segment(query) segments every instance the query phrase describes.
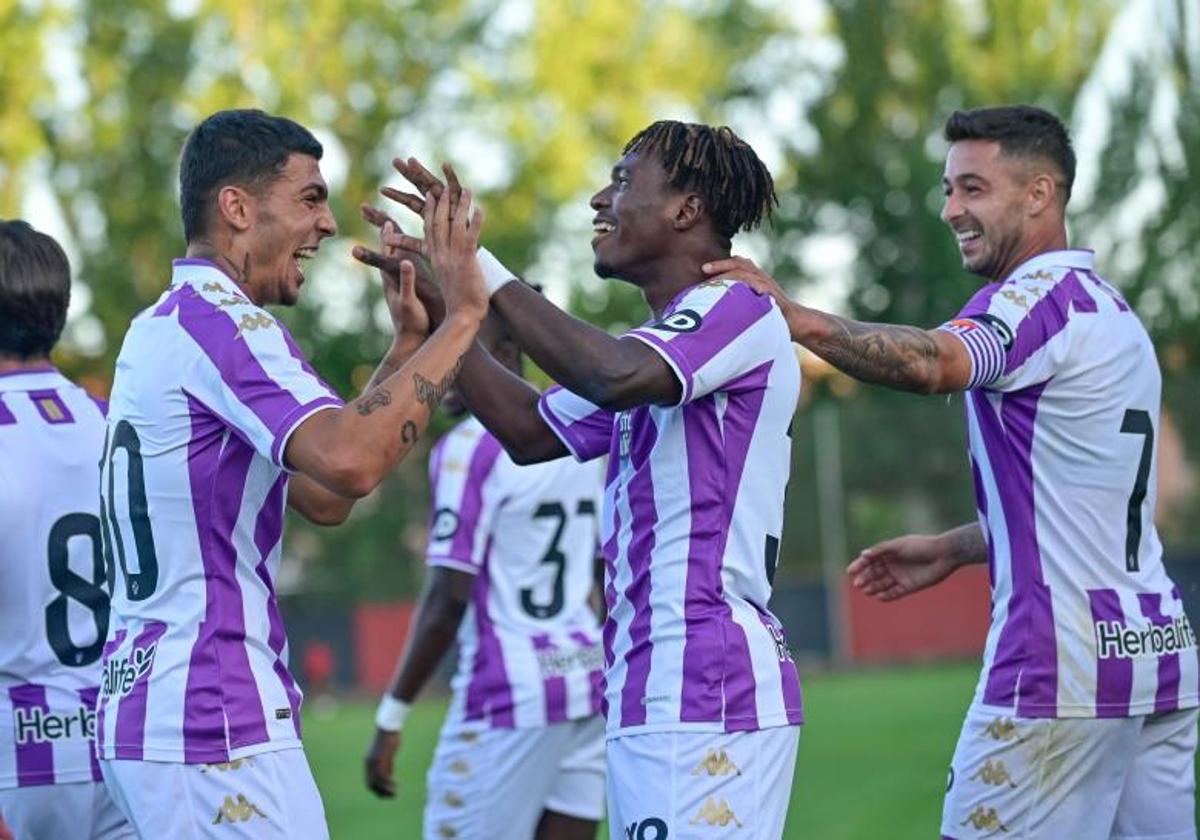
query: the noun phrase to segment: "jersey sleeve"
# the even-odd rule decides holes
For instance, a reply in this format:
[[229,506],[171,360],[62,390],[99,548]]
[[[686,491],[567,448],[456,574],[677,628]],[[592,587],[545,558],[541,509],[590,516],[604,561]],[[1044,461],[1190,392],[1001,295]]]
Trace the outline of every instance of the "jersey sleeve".
[[785,322],[770,298],[758,294],[745,284],[717,279],[694,287],[661,319],[630,331],[626,336],[646,344],[666,361],[681,384],[681,405],[719,390],[728,389],[735,380],[769,364],[778,356],[780,341],[790,341]]
[[971,358],[971,374],[966,389],[981,388],[1004,392],[1020,390],[1046,382],[1062,369],[1068,358],[1068,327],[1072,311],[1096,312],[1096,303],[1071,272],[1054,275],[1044,271],[983,287],[954,318],[938,328],[959,337]]
[[459,428],[449,434],[431,456],[431,511],[426,556],[427,565],[447,567],[473,574],[478,573],[486,557],[495,516],[504,496],[501,484],[502,447],[494,437],[475,428]]
[[542,395],[538,403],[539,412],[550,428],[560,439],[574,458],[582,462],[598,458],[610,450],[615,414],[599,407],[584,398],[555,385]]
[[285,447],[290,435],[306,419],[319,410],[342,407],[343,402],[305,360],[285,327],[264,310],[223,290],[215,282],[207,293],[184,296],[179,304],[178,321],[198,348],[201,362],[194,376],[189,376],[184,387],[188,395],[224,420],[262,455],[282,467]]

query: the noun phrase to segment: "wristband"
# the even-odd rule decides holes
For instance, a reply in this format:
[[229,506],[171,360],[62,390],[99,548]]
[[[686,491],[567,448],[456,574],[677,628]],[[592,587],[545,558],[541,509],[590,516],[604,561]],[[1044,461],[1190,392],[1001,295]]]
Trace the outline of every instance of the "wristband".
[[515,274],[508,269],[489,251],[485,247],[480,247],[477,252],[477,256],[488,291],[489,296],[493,294],[506,284],[516,279]]
[[378,729],[388,732],[396,732],[401,731],[412,706],[387,693],[381,700],[376,713],[375,722]]

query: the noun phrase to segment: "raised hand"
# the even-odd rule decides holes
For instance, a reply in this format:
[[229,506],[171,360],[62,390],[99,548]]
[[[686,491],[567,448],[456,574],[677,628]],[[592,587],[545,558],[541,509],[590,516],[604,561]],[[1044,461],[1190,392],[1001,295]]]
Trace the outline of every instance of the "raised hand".
[[[406,207],[423,218],[428,200],[438,199],[445,191],[450,197],[451,203],[449,212],[450,218],[454,218],[462,201],[463,189],[455,171],[449,164],[443,164],[442,168],[446,179],[445,184],[415,157],[393,159],[393,167],[417,190],[418,194],[408,192],[385,186],[380,191],[382,195]],[[405,247],[427,256],[427,252],[423,241],[409,236],[405,241]]]
[[961,564],[948,542],[939,536],[907,535],[882,542],[863,550],[846,569],[853,585],[865,594],[883,601],[892,601],[929,587],[943,580]]
[[391,732],[377,729],[365,759],[366,786],[380,798],[391,798],[395,796],[396,784],[393,777],[395,756],[401,746],[401,732]]
[[[435,273],[439,280],[447,314],[460,310],[483,313],[487,310],[489,296],[476,253],[483,221],[482,208],[471,209],[471,193],[464,189],[457,205],[446,190],[426,201],[423,214],[425,229],[425,245]],[[456,207],[458,212],[452,215],[451,208]]]
[[419,345],[429,334],[431,325],[429,313],[418,298],[415,289],[418,276],[425,273],[421,260],[416,253],[403,247],[404,234],[397,223],[383,211],[365,204],[360,206],[360,213],[366,221],[379,229],[379,252],[356,245],[351,254],[360,262],[378,269],[382,278],[385,300],[392,320],[397,342]]

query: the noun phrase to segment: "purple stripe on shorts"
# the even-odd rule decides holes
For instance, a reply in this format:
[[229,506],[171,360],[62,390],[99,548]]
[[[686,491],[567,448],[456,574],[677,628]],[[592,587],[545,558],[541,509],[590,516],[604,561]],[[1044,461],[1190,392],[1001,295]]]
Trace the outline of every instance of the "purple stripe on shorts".
[[291,717],[297,738],[301,737],[301,708],[302,696],[284,660],[284,651],[287,644],[286,632],[273,586],[269,561],[274,550],[281,540],[288,479],[287,474],[281,474],[269,490],[256,519],[254,540],[261,559],[255,570],[267,593],[266,606],[269,624],[268,646],[275,655],[273,669],[284,689],[291,711]]
[[449,556],[461,558],[471,558],[475,556],[474,547],[482,504],[484,484],[491,473],[502,451],[502,447],[496,438],[489,434],[484,434],[479,439],[473,451],[470,459],[461,502],[458,512],[459,526],[453,538],[448,552]]
[[[546,722],[550,724],[562,722],[567,720],[567,689],[565,677],[559,676],[543,677],[543,689],[545,704]],[[552,643],[548,634],[541,633],[531,636],[530,640],[535,650],[539,652],[557,650],[556,646]]]
[[[604,694],[604,675],[602,670],[595,669],[588,672],[588,677],[590,688],[590,709],[592,714],[601,714]],[[573,640],[583,648],[593,648],[597,644],[588,635],[580,631],[572,631],[570,635]]]
[[515,724],[512,691],[507,675],[502,648],[488,611],[489,584],[488,565],[491,558],[492,540],[489,535],[482,564],[472,591],[476,628],[477,645],[470,679],[466,690],[465,720],[478,720],[489,717],[493,728],[512,728]]
[[[1096,714],[1097,718],[1123,718],[1128,716],[1133,682],[1133,662],[1128,658],[1116,656],[1106,657],[1098,650],[1097,667]],[[1089,603],[1094,624],[1112,622],[1124,629],[1125,619],[1118,593],[1112,589],[1088,590]]]
[[5,404],[3,400],[3,395],[0,395],[0,425],[9,425],[14,424],[18,421],[15,416],[9,408]]
[[65,403],[55,389],[41,389],[28,392],[28,396],[44,420],[48,423],[56,425],[61,424],[69,424],[74,422],[74,417]]
[[625,680],[621,690],[620,727],[644,724],[646,719],[645,691],[648,683],[653,647],[651,639],[652,613],[650,598],[652,585],[651,562],[656,540],[654,531],[657,520],[650,455],[657,440],[658,430],[647,406],[631,409],[630,464],[634,472],[627,483],[631,516],[631,536],[626,557],[632,580],[622,595],[632,605],[632,616],[628,630],[629,642],[625,655],[626,669]]
[[1075,311],[1093,313],[1099,311],[1096,302],[1081,284],[1077,272],[1071,271],[1055,284],[1048,294],[1032,306],[1027,316],[1020,322],[1005,368],[1004,374],[1011,373],[1044,346],[1066,326],[1072,306]]
[[[37,741],[31,740],[15,742],[15,755],[18,787],[53,784],[55,780],[53,742],[49,740]],[[46,714],[50,712],[45,686],[26,684],[11,686],[8,691],[14,717],[14,727],[17,726],[17,716],[32,716],[36,709]]]
[[[86,708],[95,713],[99,691],[98,685],[78,690],[79,698]],[[92,780],[97,782],[102,780],[100,769],[98,762],[95,740],[94,736],[88,750]],[[98,735],[98,729],[95,729],[96,735]],[[98,718],[95,723],[98,727]]]
[[[106,695],[105,702],[97,702],[96,732],[97,751],[102,753],[105,748],[105,716],[109,703],[117,702],[112,695]],[[109,659],[113,652],[120,648],[124,642],[127,632],[124,628],[115,632],[114,636],[105,643],[102,650],[101,663],[102,673]]]
[[[1159,713],[1178,710],[1179,706],[1179,691],[1181,679],[1180,657],[1178,652],[1161,654],[1158,661],[1158,682],[1156,691],[1154,712]],[[1155,626],[1168,627],[1174,622],[1162,612],[1162,596],[1157,593],[1139,593],[1137,596],[1142,614]]]
[[1057,706],[1057,649],[1050,592],[1043,579],[1034,505],[1032,450],[1038,401],[1045,384],[1002,396],[999,416],[985,392],[973,392],[967,396],[972,402],[1002,509],[994,513],[1003,516],[1008,536],[1012,582],[1006,623],[1001,631],[984,692],[984,703],[1008,706],[1016,696],[1018,716],[1027,717],[1054,716]]
[[[243,439],[230,435],[221,447],[221,434],[215,434],[210,413],[189,395],[189,407],[192,413],[192,439],[189,443],[189,481],[206,586],[206,607],[188,671],[184,732],[185,751],[226,750],[225,728],[232,748],[265,742],[269,738],[258,688],[247,654],[243,596],[236,574],[238,555],[233,540],[254,451]],[[209,694],[207,700],[196,707],[198,715],[188,727],[187,715],[194,694]]]
[[128,664],[138,669],[138,673],[130,691],[122,697],[117,708],[117,718],[115,728],[115,758],[122,759],[142,760],[144,748],[148,687],[154,665],[152,650],[156,651],[157,640],[165,633],[167,625],[160,621],[149,621],[144,624],[142,632],[135,637],[131,646]]

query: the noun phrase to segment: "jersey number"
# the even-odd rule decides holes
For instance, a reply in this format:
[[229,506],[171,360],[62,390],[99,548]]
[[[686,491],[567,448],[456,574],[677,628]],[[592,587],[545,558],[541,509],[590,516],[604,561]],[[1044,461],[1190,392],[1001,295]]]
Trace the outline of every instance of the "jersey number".
[[1122,433],[1144,435],[1144,440],[1140,460],[1127,510],[1127,527],[1125,555],[1127,572],[1139,572],[1138,552],[1142,533],[1142,514],[1141,509],[1146,495],[1154,444],[1154,432],[1150,415],[1146,410],[1129,409],[1125,412],[1121,428]]
[[[48,563],[51,582],[60,594],[46,606],[45,621],[47,640],[59,662],[68,667],[80,667],[92,664],[99,658],[107,633],[109,621],[109,596],[106,586],[106,571],[101,547],[100,522],[97,516],[85,513],[71,513],[59,518],[51,527],[48,542]],[[68,599],[72,599],[90,611],[96,628],[96,637],[93,643],[84,647],[76,646],[70,637],[68,613]],[[92,553],[92,581],[80,576],[69,567],[69,542],[72,537],[86,537],[90,542]]]
[[[111,438],[111,448],[106,441],[105,454],[108,476],[107,509],[102,511],[105,559],[110,570],[118,560],[124,577],[126,594],[130,601],[144,600],[154,593],[158,580],[158,563],[149,518],[142,457],[140,453],[140,441],[134,428],[128,421],[121,420]],[[128,486],[128,523],[134,538],[137,572],[130,573],[126,547],[117,518],[114,490],[116,480],[115,471],[115,456],[118,449],[124,449],[127,456],[126,479]]]
[[[564,586],[564,579],[567,557],[563,552],[560,545],[569,515],[560,502],[546,502],[539,505],[533,515],[534,519],[548,518],[556,521],[556,530],[549,546],[540,563],[555,566],[555,575],[550,599],[548,603],[536,603],[533,597],[534,591],[532,587],[522,588],[520,592],[521,605],[525,612],[533,618],[542,619],[552,618],[562,611],[565,599]],[[589,499],[579,500],[575,514],[581,516],[588,515],[595,516],[595,503]]]

